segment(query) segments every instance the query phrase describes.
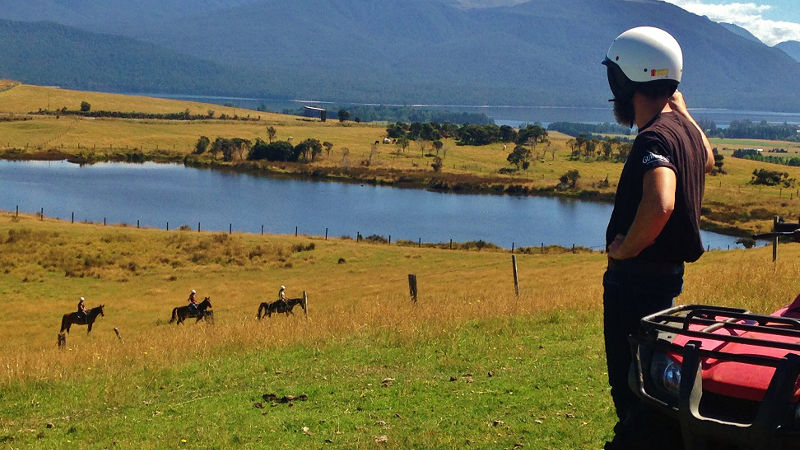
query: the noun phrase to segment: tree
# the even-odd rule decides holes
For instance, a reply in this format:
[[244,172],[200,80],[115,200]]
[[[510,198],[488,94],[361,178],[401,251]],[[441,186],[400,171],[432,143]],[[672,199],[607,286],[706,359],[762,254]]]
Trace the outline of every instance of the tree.
[[209,138],[205,136],[201,136],[196,143],[194,153],[197,154],[201,154],[205,152],[208,148],[210,144],[210,140]]
[[610,157],[613,150],[613,146],[611,141],[609,140],[605,140],[601,141],[602,151],[604,159],[608,160]]
[[500,128],[500,140],[504,142],[513,142],[517,140],[518,134],[516,130],[510,126],[506,125],[502,125]]
[[253,143],[249,140],[240,138],[232,138],[230,146],[230,154],[223,156],[228,156],[224,159],[227,161],[232,161],[235,155],[239,160],[244,160],[250,149]]
[[436,152],[436,156],[440,156],[439,155],[440,150],[443,148],[443,142],[439,140],[434,140],[432,143],[433,147]]
[[334,144],[328,141],[326,141],[322,143],[322,144],[325,149],[326,153],[326,156],[329,157],[331,151],[334,146]]
[[323,148],[321,143],[318,139],[310,138],[303,141],[295,146],[295,152],[298,156],[302,155],[304,161],[309,162],[314,161],[317,155],[321,153]]
[[396,139],[396,145],[400,151],[404,152],[408,147],[410,145],[410,141],[407,137],[403,136],[400,137]]
[[521,167],[530,161],[532,154],[531,150],[526,147],[522,145],[516,145],[513,151],[508,155],[507,160],[510,163],[516,166],[517,170],[520,170]]
[[222,137],[217,137],[214,142],[213,142],[209,151],[214,157],[216,160],[218,153],[222,152],[222,150],[225,144],[225,139],[221,138]]
[[723,164],[724,156],[720,154],[716,148],[713,149],[714,160],[714,164],[715,168],[712,172],[712,175],[721,174],[726,174],[726,172],[723,168]]
[[80,111],[83,112],[89,112],[91,108],[91,104],[85,101],[82,101],[80,105]]
[[632,142],[620,142],[617,147],[617,153],[618,151],[617,160],[623,162],[626,160],[632,148]]
[[267,133],[269,142],[272,143],[274,140],[276,136],[276,129],[273,127],[271,126],[267,128]]
[[576,188],[577,182],[580,177],[579,171],[574,169],[569,171],[562,175],[559,179],[561,188],[562,187]]
[[350,119],[350,113],[346,110],[341,108],[338,112],[338,118],[340,122],[344,122]]
[[548,136],[547,130],[546,130],[537,124],[529,125],[519,131],[517,136],[516,143],[521,145],[528,144],[533,146],[534,150],[537,143],[541,143],[545,141]]
[[435,172],[440,172],[443,166],[443,162],[441,158],[437,156],[435,158],[434,156],[433,164],[432,162],[431,166]]

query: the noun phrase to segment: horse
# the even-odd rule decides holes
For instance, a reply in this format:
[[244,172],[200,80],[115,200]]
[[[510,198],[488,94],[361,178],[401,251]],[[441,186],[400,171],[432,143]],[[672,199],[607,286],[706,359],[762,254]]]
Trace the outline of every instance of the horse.
[[88,325],[88,329],[87,334],[92,331],[93,324],[98,315],[104,316],[104,305],[101,305],[88,310],[84,313],[76,312],[68,313],[63,315],[61,327],[59,335],[65,333],[63,332],[69,333],[71,325],[75,324],[82,325]]
[[259,307],[257,316],[259,320],[270,315],[271,318],[272,313],[284,313],[288,316],[291,312],[293,316],[293,307],[299,304],[303,308],[304,312],[306,307],[302,298],[292,298],[286,300],[286,302],[279,300],[272,302],[262,302]]
[[213,322],[213,311],[207,311],[207,309],[212,307],[209,296],[204,298],[204,299],[196,308],[191,305],[182,306],[176,307],[172,310],[172,314],[169,323],[173,323],[177,318],[177,324],[181,324],[186,318],[196,318],[196,322],[208,318],[208,321]]

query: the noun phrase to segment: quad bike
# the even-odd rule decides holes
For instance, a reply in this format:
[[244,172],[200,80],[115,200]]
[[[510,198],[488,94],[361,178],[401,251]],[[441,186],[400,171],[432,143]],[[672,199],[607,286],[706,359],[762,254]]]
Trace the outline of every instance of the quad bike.
[[[678,306],[644,317],[641,321],[639,333],[630,337],[633,359],[629,380],[630,386],[646,405],[667,415],[679,424],[685,448],[800,449],[800,304],[800,295],[793,302],[769,315],[754,314],[744,309],[699,305]],[[753,238],[788,236],[800,241],[800,224],[782,224],[775,231]]]

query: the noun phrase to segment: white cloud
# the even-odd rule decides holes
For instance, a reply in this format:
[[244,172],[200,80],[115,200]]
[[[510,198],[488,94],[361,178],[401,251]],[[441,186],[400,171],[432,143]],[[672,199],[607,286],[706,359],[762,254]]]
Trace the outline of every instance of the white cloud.
[[732,3],[728,4],[714,3],[705,3],[699,0],[665,0],[695,14],[706,16],[713,21],[733,23],[746,29],[765,43],[771,46],[784,41],[791,40],[800,41],[800,23],[770,20],[763,17],[763,13],[769,10],[772,6],[753,3]]

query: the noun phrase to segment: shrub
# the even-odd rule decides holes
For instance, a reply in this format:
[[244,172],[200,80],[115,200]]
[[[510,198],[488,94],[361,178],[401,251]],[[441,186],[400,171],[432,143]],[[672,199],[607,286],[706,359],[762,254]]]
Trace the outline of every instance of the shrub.
[[750,183],[756,185],[760,185],[775,186],[781,184],[786,187],[790,187],[794,183],[794,179],[789,178],[789,174],[785,172],[774,171],[765,169],[755,169],[753,173]]
[[252,147],[248,156],[248,159],[253,160],[259,160],[280,161],[284,162],[291,161],[297,161],[299,155],[295,152],[295,148],[288,141],[277,141],[270,143],[258,140],[256,144]]
[[388,239],[380,235],[374,234],[373,235],[367,236],[364,240],[371,243],[381,243],[383,244],[388,243]]

